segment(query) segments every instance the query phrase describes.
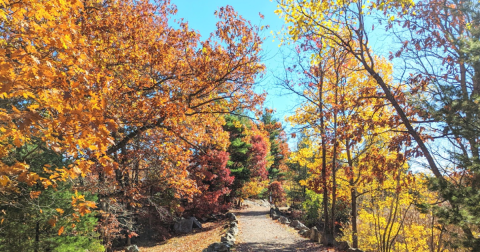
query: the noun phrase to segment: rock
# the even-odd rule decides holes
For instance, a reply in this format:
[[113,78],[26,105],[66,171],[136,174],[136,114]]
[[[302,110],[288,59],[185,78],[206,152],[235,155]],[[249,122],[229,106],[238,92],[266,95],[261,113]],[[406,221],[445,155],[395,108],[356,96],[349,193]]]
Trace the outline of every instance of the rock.
[[313,240],[311,241],[321,243],[322,241],[322,236],[321,234],[316,227],[313,227],[310,231],[310,240]]
[[237,218],[234,213],[227,213],[225,216],[225,217],[231,219],[229,220],[233,221],[237,220]]
[[357,248],[350,248],[345,251],[349,252],[363,252],[363,251]]
[[225,236],[221,237],[221,242],[228,242],[230,244],[234,244],[236,240],[233,234],[229,233],[228,232]]
[[194,217],[190,217],[191,221],[192,219],[193,225],[192,227],[194,228],[198,228],[202,229],[202,224]]
[[335,242],[334,246],[340,250],[346,250],[350,248],[349,244],[347,244],[349,243],[345,241],[341,241],[339,242]]
[[236,221],[232,222],[231,222],[229,226],[230,227],[238,227],[238,222],[234,222]]
[[273,214],[272,219],[275,220],[279,219],[280,217],[281,216],[277,214]]
[[289,224],[290,222],[288,219],[288,218],[281,216],[283,217],[281,217],[278,219],[280,223],[285,224]]
[[300,222],[297,220],[293,220],[290,224],[291,227],[296,228],[296,227]]
[[346,250],[350,248],[350,247],[348,243],[349,242],[344,241],[340,241],[342,242],[336,242],[335,247],[339,249],[340,250]]
[[302,236],[307,236],[305,235],[308,231],[304,229],[300,230],[298,233]]
[[224,242],[219,242],[211,244],[208,248],[203,250],[203,252],[226,252],[230,251],[230,245]]
[[236,236],[238,234],[239,230],[237,226],[235,226],[231,227],[228,231],[228,233],[230,233],[234,236]]
[[183,234],[191,233],[193,228],[193,220],[191,219],[183,219],[181,220],[180,220],[174,224],[174,231],[177,233],[185,233]]
[[273,218],[273,215],[277,214],[276,213],[274,208],[270,208],[270,217]]
[[306,231],[304,235],[304,237],[310,237],[311,233],[311,229],[310,229],[306,230]]
[[138,249],[137,245],[132,245],[128,246],[125,250],[125,252],[139,252],[139,247]]
[[292,227],[298,230],[308,229],[309,228],[304,225],[304,224],[297,220],[295,220],[291,222],[290,225]]
[[308,227],[306,227],[303,223],[299,222],[295,227],[295,229],[300,230],[304,229],[308,229]]

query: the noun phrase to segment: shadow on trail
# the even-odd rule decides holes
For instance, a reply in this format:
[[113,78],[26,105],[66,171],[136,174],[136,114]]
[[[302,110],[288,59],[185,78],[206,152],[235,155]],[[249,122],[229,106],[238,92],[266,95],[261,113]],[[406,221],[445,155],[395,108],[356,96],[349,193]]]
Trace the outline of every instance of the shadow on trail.
[[266,211],[250,211],[242,212],[234,213],[238,216],[260,216],[269,214],[269,211],[265,210]]
[[304,252],[323,251],[328,251],[328,248],[324,247],[319,247],[318,244],[312,243],[307,240],[290,245],[275,243],[241,243],[236,246],[234,251],[239,252],[267,252],[265,251],[274,252],[296,252],[300,251]]

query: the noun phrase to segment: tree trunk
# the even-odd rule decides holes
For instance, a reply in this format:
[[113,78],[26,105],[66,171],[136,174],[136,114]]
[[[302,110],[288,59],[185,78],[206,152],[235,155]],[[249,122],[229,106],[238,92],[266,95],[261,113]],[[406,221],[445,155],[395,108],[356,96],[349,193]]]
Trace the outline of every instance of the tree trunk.
[[40,227],[39,221],[36,222],[35,235],[35,252],[39,252],[39,245],[40,239],[39,237],[40,233],[40,229],[39,225]]
[[[331,233],[333,237],[334,240],[335,236],[335,216],[336,194],[336,174],[337,142],[337,112],[338,112],[336,108],[334,108],[334,127],[333,132],[334,130],[333,145],[333,149],[332,170],[332,196],[331,217]],[[338,105],[338,71],[337,73],[337,85],[335,88],[335,105]]]
[[323,237],[322,235],[323,240],[323,244],[328,245],[333,245],[333,238],[329,224],[328,202],[329,200],[327,181],[327,171],[326,167],[327,163],[326,156],[326,139],[324,118],[323,111],[323,72],[319,64],[320,79],[319,88],[319,100],[320,126],[321,137],[322,145],[321,143],[322,155],[322,173],[321,171],[323,190],[323,206],[324,224]]
[[351,212],[352,234],[352,248],[358,248],[358,238],[357,217],[357,194],[355,186],[354,174],[353,169],[353,162],[350,151],[350,144],[348,138],[346,141],[346,147],[347,161],[352,173],[351,177],[349,179],[349,183],[351,187]]

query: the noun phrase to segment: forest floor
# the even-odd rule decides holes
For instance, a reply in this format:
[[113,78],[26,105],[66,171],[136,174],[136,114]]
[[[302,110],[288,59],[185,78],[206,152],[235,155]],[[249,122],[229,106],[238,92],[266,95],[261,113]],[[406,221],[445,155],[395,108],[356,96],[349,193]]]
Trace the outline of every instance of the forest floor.
[[327,248],[318,243],[314,243],[298,234],[298,231],[286,225],[280,223],[269,218],[269,208],[261,206],[252,205],[247,208],[240,210],[234,211],[239,219],[239,223],[240,233],[239,233],[234,251],[239,252],[261,252],[265,251],[286,252],[300,251],[304,252],[323,251],[337,251],[332,248]]
[[137,244],[139,248],[140,252],[199,252],[206,248],[211,244],[216,242],[220,242],[221,236],[225,234],[226,230],[223,226],[227,223],[224,221],[219,221],[217,222],[210,222],[202,224],[203,228],[201,229],[193,229],[193,233],[188,234],[179,236],[173,237],[163,242],[158,243],[144,244]]

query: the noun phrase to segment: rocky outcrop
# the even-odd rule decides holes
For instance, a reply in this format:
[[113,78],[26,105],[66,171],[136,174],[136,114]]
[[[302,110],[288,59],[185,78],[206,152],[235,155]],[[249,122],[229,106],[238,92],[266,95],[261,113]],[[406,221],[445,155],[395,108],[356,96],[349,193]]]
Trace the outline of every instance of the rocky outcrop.
[[182,219],[178,221],[174,224],[174,231],[177,233],[184,234],[191,233],[193,229],[193,221],[190,217],[190,219]]
[[192,224],[192,228],[197,228],[202,229],[202,224],[194,217],[190,217],[190,219],[191,219],[193,223]]

